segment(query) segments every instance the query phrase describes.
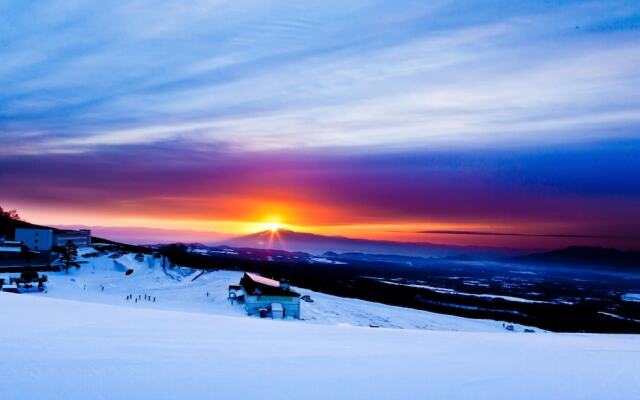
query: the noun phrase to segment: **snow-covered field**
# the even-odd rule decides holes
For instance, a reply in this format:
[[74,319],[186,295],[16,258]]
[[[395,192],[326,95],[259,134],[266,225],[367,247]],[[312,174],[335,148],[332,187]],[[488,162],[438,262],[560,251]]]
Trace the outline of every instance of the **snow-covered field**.
[[627,293],[621,296],[622,300],[627,301],[636,302],[640,302],[640,293]]
[[[551,399],[640,399],[640,335],[601,335],[506,332],[498,321],[477,321],[319,294],[301,289],[316,300],[302,308],[304,321],[277,321],[247,317],[241,308],[226,302],[226,285],[239,279],[240,273],[218,272],[204,274],[192,282],[197,273],[163,270],[155,258],[137,262],[129,254],[115,261],[106,257],[94,258],[77,272],[49,274],[48,294],[0,294],[3,321],[0,330],[0,369],[2,376],[0,399],[237,399]],[[125,300],[129,293],[155,296],[157,302]],[[404,329],[369,328],[371,322]],[[133,275],[123,275],[128,268],[135,268]]]
[[[30,295],[125,306],[130,307],[195,312],[249,318],[240,304],[232,305],[227,299],[229,284],[238,284],[243,273],[231,271],[215,271],[202,274],[202,270],[182,269],[163,269],[160,260],[147,255],[142,262],[135,261],[134,254],[127,254],[114,260],[106,256],[81,259],[88,262],[79,269],[72,268],[68,273],[48,273],[47,293]],[[475,320],[364,301],[333,296],[295,287],[300,294],[312,296],[313,303],[301,302],[301,314],[304,321],[286,321],[286,323],[313,323],[317,324],[366,326],[375,325],[381,327],[413,329],[452,330],[480,332],[504,331],[502,322],[487,320]],[[138,302],[125,299],[129,294],[143,296],[143,300]],[[144,294],[155,297],[156,302],[144,301]],[[91,253],[93,249],[82,249],[79,254]],[[514,330],[522,332],[524,327],[516,325]],[[129,268],[135,271],[130,275],[124,275]]]

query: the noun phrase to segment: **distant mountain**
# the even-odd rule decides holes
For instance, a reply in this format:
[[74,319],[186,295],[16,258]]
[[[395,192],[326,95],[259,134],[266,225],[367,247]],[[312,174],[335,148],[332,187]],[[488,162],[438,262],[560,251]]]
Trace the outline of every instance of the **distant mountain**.
[[[55,227],[33,224],[25,221],[13,219],[0,215],[0,238],[4,238],[10,240],[14,239],[15,235],[15,228],[22,228],[51,229],[55,232],[65,229],[75,229],[70,227]],[[117,245],[125,249],[132,251],[140,251],[143,249],[138,246],[120,242],[95,236],[92,230],[92,243],[104,243]]]
[[175,229],[168,229],[137,227],[115,227],[93,226],[71,225],[68,226],[57,226],[63,229],[92,229],[92,234],[115,241],[141,245],[146,244],[166,244],[178,242],[183,242],[187,243],[194,242],[198,242],[206,244],[215,244],[230,236],[216,232]]
[[623,251],[611,248],[593,247],[584,247],[572,246],[563,249],[540,253],[536,253],[522,256],[511,257],[507,261],[526,264],[545,264],[581,266],[579,265],[619,268],[627,268],[631,267],[640,268],[640,251]]
[[338,236],[328,236],[281,229],[276,232],[266,231],[226,240],[224,244],[233,247],[257,248],[262,249],[273,249],[289,251],[300,251],[318,255],[328,252],[346,253],[353,252],[420,257],[435,257],[439,258],[459,256],[464,253],[487,259],[491,259],[517,255],[524,252],[519,250],[469,246],[454,246],[435,244],[423,242],[400,242],[350,238]]

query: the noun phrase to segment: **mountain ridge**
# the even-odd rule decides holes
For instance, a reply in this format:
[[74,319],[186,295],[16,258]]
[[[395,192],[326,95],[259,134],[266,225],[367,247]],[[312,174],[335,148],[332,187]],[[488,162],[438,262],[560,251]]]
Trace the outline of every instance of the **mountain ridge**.
[[511,257],[508,261],[524,264],[530,264],[583,265],[598,266],[621,267],[640,267],[640,251],[626,251],[610,248],[591,246],[569,246],[564,248],[521,256]]
[[282,229],[275,231],[268,230],[233,238],[220,243],[232,247],[249,247],[265,249],[270,248],[277,250],[294,251],[301,251],[319,255],[329,252],[360,252],[382,254],[392,254],[406,256],[433,257],[444,257],[459,256],[464,253],[469,253],[490,258],[499,258],[509,256],[522,255],[536,251],[531,249],[517,249],[476,246],[461,246],[441,244],[426,242],[405,242],[356,238],[341,236],[332,236]]

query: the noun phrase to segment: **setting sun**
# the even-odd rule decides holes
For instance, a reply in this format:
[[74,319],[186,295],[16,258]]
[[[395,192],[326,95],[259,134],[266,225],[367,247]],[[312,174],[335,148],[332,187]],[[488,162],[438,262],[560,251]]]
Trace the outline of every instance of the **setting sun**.
[[272,232],[276,232],[281,229],[282,225],[278,223],[270,223],[268,224],[267,225],[267,229],[271,231]]

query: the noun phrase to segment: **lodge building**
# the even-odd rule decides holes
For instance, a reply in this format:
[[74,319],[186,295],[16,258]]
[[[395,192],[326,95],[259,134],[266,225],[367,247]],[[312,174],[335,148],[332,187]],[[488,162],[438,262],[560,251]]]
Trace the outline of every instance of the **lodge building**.
[[300,319],[300,294],[292,290],[287,282],[281,282],[248,272],[243,275],[238,285],[233,285],[229,286],[229,299],[243,304],[248,315],[258,315],[262,317],[270,316],[275,319],[287,318],[288,317]]

